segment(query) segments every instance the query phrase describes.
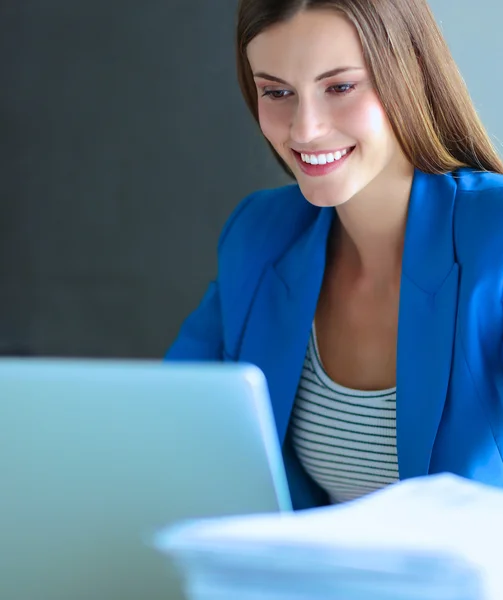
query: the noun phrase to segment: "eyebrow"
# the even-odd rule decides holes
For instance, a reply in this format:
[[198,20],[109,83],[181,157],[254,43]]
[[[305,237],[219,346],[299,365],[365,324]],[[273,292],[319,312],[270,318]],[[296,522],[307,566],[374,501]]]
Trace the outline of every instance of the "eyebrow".
[[[335,76],[348,71],[359,70],[363,70],[363,67],[354,67],[349,66],[343,67],[336,68],[318,75],[315,79],[316,82]],[[286,81],[278,77],[268,74],[264,72],[258,72],[253,74],[254,78],[260,78],[274,82],[280,83],[285,85],[289,85]]]

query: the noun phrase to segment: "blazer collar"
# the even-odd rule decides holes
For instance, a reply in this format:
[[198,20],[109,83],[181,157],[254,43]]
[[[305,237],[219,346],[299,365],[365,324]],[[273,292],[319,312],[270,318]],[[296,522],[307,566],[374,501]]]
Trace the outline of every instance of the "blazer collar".
[[[309,220],[305,230],[301,234],[287,252],[280,257],[274,266],[276,273],[293,294],[305,288],[306,279],[314,270],[324,272],[326,247],[331,226],[336,214],[334,208],[319,208],[312,207],[306,215]],[[302,198],[302,202],[308,202]],[[319,293],[319,289],[315,290]]]
[[452,174],[438,175],[432,175],[416,170],[414,175],[409,204],[402,268],[404,275],[418,287],[427,293],[433,294],[439,289],[455,262],[455,254],[453,224],[454,209],[457,186],[456,179]]

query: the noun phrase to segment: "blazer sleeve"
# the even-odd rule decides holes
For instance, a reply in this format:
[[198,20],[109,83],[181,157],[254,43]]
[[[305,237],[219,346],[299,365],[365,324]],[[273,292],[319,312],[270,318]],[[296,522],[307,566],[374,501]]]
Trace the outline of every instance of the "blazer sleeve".
[[182,326],[177,337],[165,356],[165,360],[176,361],[219,361],[223,359],[223,345],[222,320],[218,281],[212,281],[209,286],[202,300],[196,310],[187,317]]
[[[194,361],[217,361],[224,360],[223,324],[219,278],[219,274],[214,282],[210,283],[205,294],[196,310],[188,316],[183,323],[176,339],[165,355],[165,360]],[[218,244],[218,263],[220,272],[222,257],[225,252],[230,231],[236,229],[235,225],[237,221],[244,221],[240,218],[256,197],[256,193],[252,193],[240,202],[223,227]]]

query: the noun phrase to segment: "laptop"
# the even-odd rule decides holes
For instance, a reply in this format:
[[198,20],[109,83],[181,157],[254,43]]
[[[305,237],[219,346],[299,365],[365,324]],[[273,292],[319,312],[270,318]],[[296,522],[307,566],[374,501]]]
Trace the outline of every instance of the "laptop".
[[292,508],[264,376],[258,368],[244,364],[35,359],[0,359],[0,598],[9,600],[176,600],[182,597],[175,571],[153,547],[154,534],[165,526],[187,518],[283,511]]

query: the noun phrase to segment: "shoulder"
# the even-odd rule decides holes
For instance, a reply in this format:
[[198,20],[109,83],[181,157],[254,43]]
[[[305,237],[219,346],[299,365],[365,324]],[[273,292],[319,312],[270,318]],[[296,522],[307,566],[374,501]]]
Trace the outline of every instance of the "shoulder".
[[456,204],[454,219],[454,232],[456,249],[460,263],[470,266],[479,271],[488,269],[502,272],[503,268],[503,175],[493,173],[479,172],[468,169],[463,169],[456,174],[457,186]]
[[317,216],[319,209],[309,204],[300,191],[298,185],[292,184],[281,187],[256,191],[242,200],[228,219],[222,231],[219,242],[219,254],[244,250],[248,253],[252,250],[256,252],[262,250],[274,255],[282,252]]
[[485,192],[493,190],[503,190],[503,175],[496,173],[475,170],[470,168],[461,168],[453,174],[456,179],[458,187],[461,192],[480,193],[484,194]]

